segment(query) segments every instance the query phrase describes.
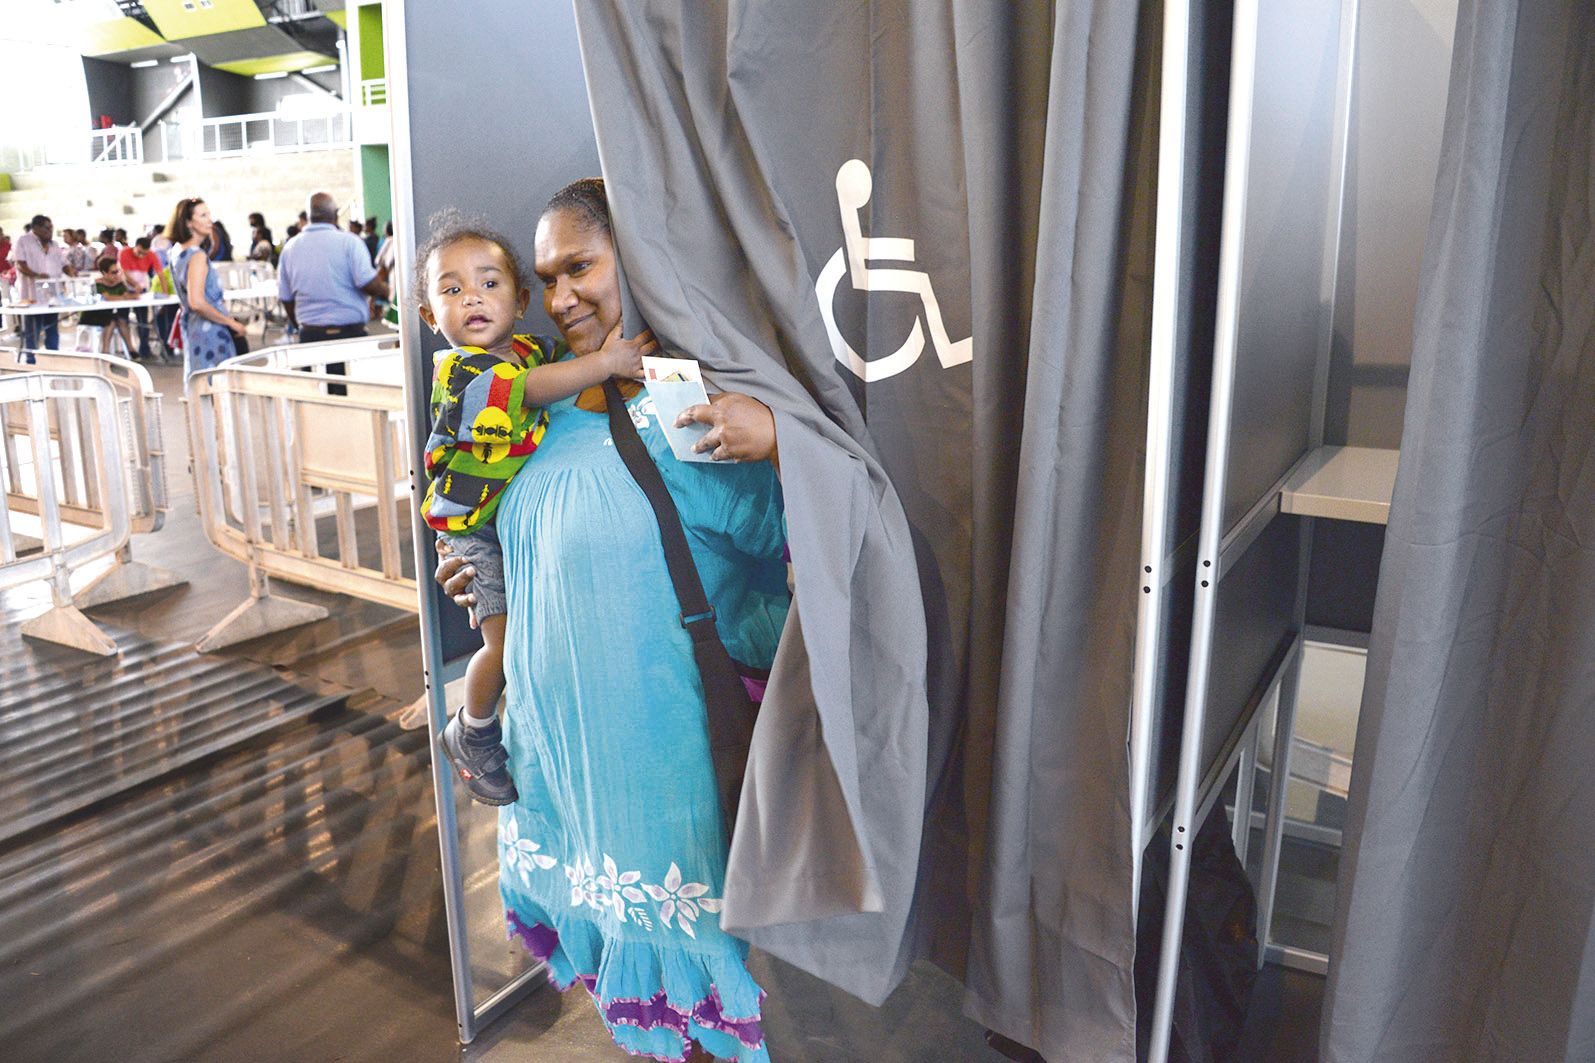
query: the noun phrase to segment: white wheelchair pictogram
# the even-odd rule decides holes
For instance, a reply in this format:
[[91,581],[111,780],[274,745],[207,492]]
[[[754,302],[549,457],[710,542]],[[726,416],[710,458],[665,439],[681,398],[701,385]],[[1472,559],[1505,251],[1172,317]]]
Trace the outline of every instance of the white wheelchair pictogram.
[[872,178],[868,165],[855,158],[843,164],[837,173],[836,188],[844,235],[844,246],[838,249],[820,272],[814,288],[835,357],[864,382],[879,381],[905,371],[919,359],[926,341],[918,315],[906,341],[890,355],[868,361],[849,345],[836,324],[833,302],[842,276],[849,273],[854,290],[916,294],[920,297],[935,353],[944,369],[972,361],[972,336],[953,343],[948,336],[929,275],[923,271],[870,267],[871,261],[914,262],[916,245],[913,239],[868,237],[862,235],[859,213],[872,194]]

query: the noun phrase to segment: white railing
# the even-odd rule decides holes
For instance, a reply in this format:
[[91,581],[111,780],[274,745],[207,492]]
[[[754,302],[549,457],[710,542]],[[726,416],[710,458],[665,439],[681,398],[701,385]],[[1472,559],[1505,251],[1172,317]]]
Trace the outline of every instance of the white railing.
[[191,126],[186,127],[180,123],[163,120],[158,122],[162,162],[179,161],[189,156],[194,150],[188,142],[186,132]]
[[[32,351],[33,363],[25,363],[23,354],[14,348],[0,348],[0,377],[38,372],[93,376],[108,383],[116,393],[115,416],[127,498],[126,512],[132,534],[150,534],[162,529],[169,510],[169,500],[160,393],[155,390],[147,369],[133,362],[105,354],[52,351]],[[117,550],[113,565],[73,596],[73,603],[82,609],[179,585],[185,581],[165,571],[134,561],[129,543]],[[73,488],[62,496],[61,509],[67,524],[97,527],[105,521],[97,498],[79,476],[72,478]],[[89,434],[87,421],[74,426],[60,408],[51,408],[51,437],[78,452]],[[7,458],[16,455],[16,439],[27,434],[27,426],[13,416],[5,425]],[[26,499],[18,501],[18,512],[38,514]],[[96,460],[87,454],[81,461]]]
[[126,125],[94,130],[91,134],[90,161],[99,164],[138,164],[143,162],[143,139],[141,129],[135,125]]
[[22,634],[108,657],[117,653],[117,645],[74,606],[70,586],[71,572],[126,549],[132,531],[124,477],[114,473],[123,466],[122,437],[116,420],[117,394],[108,382],[89,375],[27,373],[0,375],[0,482],[0,590],[43,579],[51,586],[52,608],[20,625]]
[[[325,608],[271,595],[269,581],[273,577],[410,611],[417,610],[416,577],[404,573],[409,544],[411,497],[403,443],[405,428],[402,357],[396,338],[372,338],[268,348],[195,374],[190,380],[188,419],[196,494],[206,536],[219,550],[249,565],[251,596],[195,644],[205,652],[326,617]],[[328,375],[327,364],[345,362],[348,376]],[[318,519],[332,524],[330,541],[324,542]]]
[[204,119],[200,124],[199,153],[207,157],[223,157],[256,153],[283,153],[346,147],[351,144],[349,109],[340,107],[325,112],[297,115],[269,112]]
[[151,533],[161,528],[169,509],[169,501],[161,407],[162,394],[156,391],[147,368],[132,361],[100,353],[41,350],[30,352],[35,362],[27,363],[19,349],[0,347],[0,374],[10,375],[37,372],[92,375],[108,382],[117,392],[116,419],[123,452],[128,489],[130,526],[133,533]]
[[387,83],[385,78],[377,78],[364,80],[360,82],[362,106],[385,106],[388,102],[387,91]]
[[24,173],[46,164],[49,153],[48,148],[41,144],[21,144],[0,146],[0,172],[13,173]]

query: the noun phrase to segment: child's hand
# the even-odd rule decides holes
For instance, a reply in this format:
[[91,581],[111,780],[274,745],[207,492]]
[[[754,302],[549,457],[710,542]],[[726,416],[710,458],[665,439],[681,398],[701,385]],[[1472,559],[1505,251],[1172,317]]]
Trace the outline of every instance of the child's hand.
[[605,360],[610,376],[639,380],[643,377],[642,357],[658,354],[658,344],[650,330],[644,330],[635,337],[628,339],[621,335],[621,323],[617,322],[597,354]]

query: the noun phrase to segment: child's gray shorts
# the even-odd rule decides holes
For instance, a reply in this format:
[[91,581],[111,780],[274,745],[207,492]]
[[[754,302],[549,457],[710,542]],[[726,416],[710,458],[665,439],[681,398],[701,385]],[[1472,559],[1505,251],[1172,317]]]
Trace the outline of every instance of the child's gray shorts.
[[489,523],[469,534],[440,533],[440,537],[446,539],[454,555],[464,558],[476,571],[468,590],[476,596],[474,612],[478,623],[488,616],[503,615],[507,612],[504,574],[501,549],[493,525]]

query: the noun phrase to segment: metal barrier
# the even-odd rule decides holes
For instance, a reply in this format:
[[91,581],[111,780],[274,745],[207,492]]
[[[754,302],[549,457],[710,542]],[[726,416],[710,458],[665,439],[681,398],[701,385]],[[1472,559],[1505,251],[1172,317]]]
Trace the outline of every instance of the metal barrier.
[[[0,422],[4,427],[0,456],[0,518],[0,590],[41,579],[50,582],[52,608],[20,625],[23,634],[103,656],[115,655],[118,647],[72,603],[70,573],[127,547],[131,531],[126,483],[118,472],[124,464],[117,392],[108,381],[85,374],[27,373],[0,375]],[[37,531],[38,550],[23,540],[26,533]]]
[[[41,350],[32,352],[34,364],[25,363],[20,350],[0,347],[0,373],[6,376],[38,372],[95,376],[114,388],[118,449],[126,487],[125,511],[133,534],[153,533],[163,526],[169,505],[160,395],[144,366],[106,354]],[[116,552],[115,565],[73,596],[75,604],[82,609],[180,585],[186,581],[168,572],[134,561],[130,542]],[[80,498],[67,498],[62,505],[68,523],[99,527],[106,518],[98,499],[86,493]],[[51,408],[51,438],[77,447],[86,427],[61,418],[58,408]],[[3,422],[8,457],[14,453],[15,441],[28,435],[29,426],[21,416],[9,410]],[[28,499],[18,500],[22,512],[35,512]]]
[[[412,503],[403,448],[405,412],[402,382],[402,355],[396,338],[368,338],[267,348],[195,374],[189,382],[188,417],[197,501],[206,536],[217,548],[249,566],[251,596],[195,644],[205,652],[326,617],[323,607],[271,595],[271,577],[412,611],[417,609],[416,580],[403,574],[403,563]],[[329,518],[334,526],[333,542],[322,543],[317,518]],[[374,519],[375,543],[358,529],[358,514]],[[328,375],[325,366],[340,362],[348,366],[348,376]]]

